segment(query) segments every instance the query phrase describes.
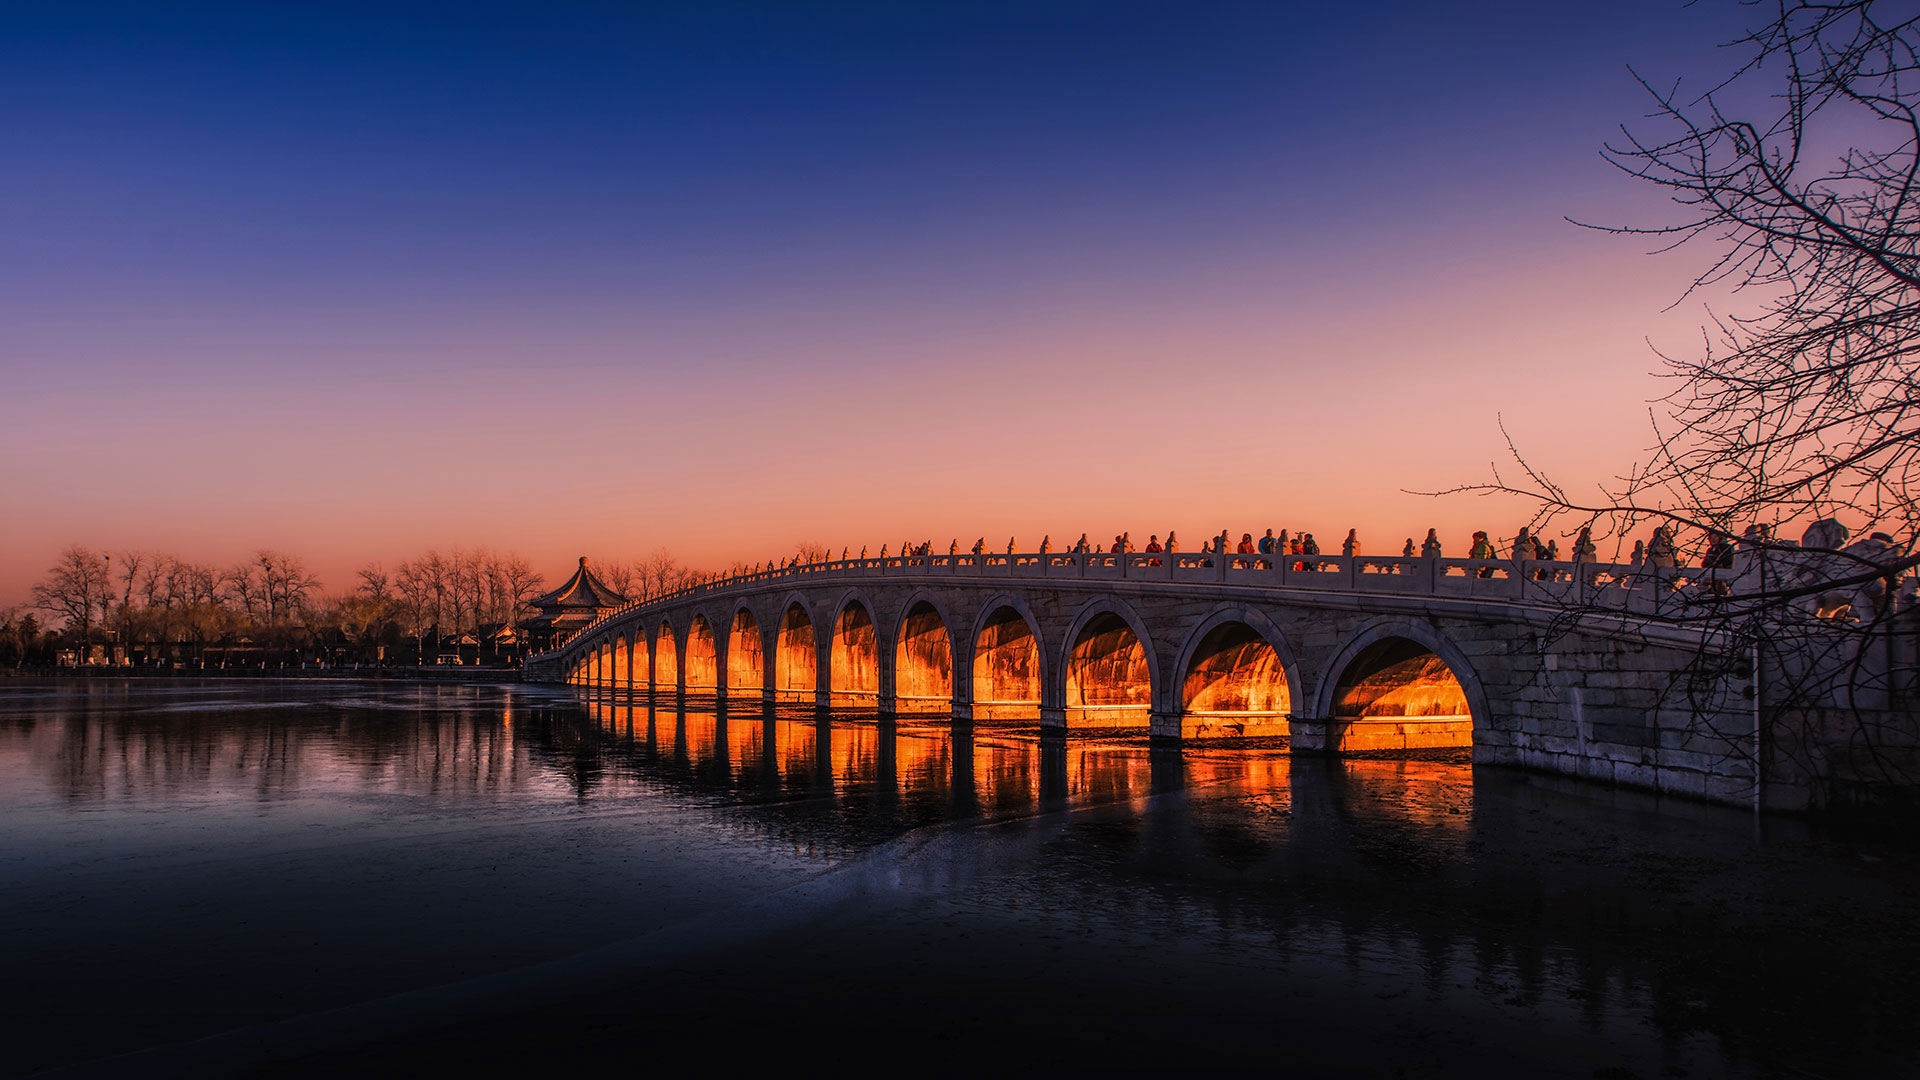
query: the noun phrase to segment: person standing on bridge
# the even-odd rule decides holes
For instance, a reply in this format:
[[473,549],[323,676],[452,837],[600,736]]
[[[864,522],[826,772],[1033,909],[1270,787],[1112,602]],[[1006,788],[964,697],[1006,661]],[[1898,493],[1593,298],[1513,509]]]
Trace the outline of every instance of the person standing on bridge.
[[1715,529],[1711,534],[1711,542],[1703,556],[1701,566],[1705,569],[1732,569],[1734,562],[1735,548],[1730,535]]
[[1268,527],[1264,537],[1259,541],[1258,552],[1264,554],[1274,554],[1276,547],[1276,539],[1272,529]]
[[1177,532],[1170,530],[1165,546],[1166,553],[1173,553],[1178,551],[1177,540]]
[[976,558],[984,554],[984,536],[978,538],[970,551]]
[[[1491,560],[1496,558],[1496,553],[1488,535],[1485,531],[1475,531],[1467,558],[1481,560]],[[1492,578],[1493,568],[1483,566],[1474,575],[1483,579]]]
[[1252,537],[1250,533],[1243,533],[1243,536],[1236,549],[1236,554],[1253,554],[1257,552]]
[[[1343,557],[1352,558],[1360,554],[1360,544],[1357,538],[1357,529],[1351,529],[1343,544]],[[1411,546],[1411,539],[1409,538],[1409,549]]]
[[1442,557],[1442,545],[1438,538],[1436,529],[1430,528],[1421,546],[1420,557],[1424,558],[1437,559]]

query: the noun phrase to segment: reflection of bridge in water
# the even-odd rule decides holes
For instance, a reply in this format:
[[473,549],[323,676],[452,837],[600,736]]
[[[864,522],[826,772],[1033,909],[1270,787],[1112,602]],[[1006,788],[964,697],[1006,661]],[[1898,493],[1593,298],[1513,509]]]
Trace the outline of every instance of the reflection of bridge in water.
[[881,717],[934,713],[961,723],[1010,720],[1070,734],[1135,732],[1169,740],[1221,737],[1286,737],[1294,751],[1388,751],[1471,746],[1476,762],[1526,766],[1741,803],[1758,795],[1750,686],[1740,675],[1678,686],[1701,651],[1701,637],[1635,620],[1716,573],[1608,565],[1382,557],[1050,553],[851,559],[734,576],[613,609],[528,665],[528,677],[622,692],[689,695],[730,703],[869,710]]
[[[714,703],[673,702],[605,692],[582,701],[593,727],[615,747],[630,747],[667,767],[648,770],[655,782],[677,772],[693,788],[731,792],[749,801],[828,797],[866,806],[855,816],[892,815],[896,827],[1024,813],[1039,809],[1123,802],[1188,788],[1232,783],[1264,800],[1285,802],[1292,775],[1301,762],[1280,747],[1246,746],[1194,753],[1170,743],[1032,736],[1015,730],[953,726],[931,717],[881,724],[858,721],[843,713],[816,714],[795,710],[731,711]],[[1366,762],[1362,767],[1383,774],[1413,771],[1449,785],[1395,793],[1392,813],[1455,831],[1471,822],[1470,808],[1457,803],[1461,763],[1404,760]]]

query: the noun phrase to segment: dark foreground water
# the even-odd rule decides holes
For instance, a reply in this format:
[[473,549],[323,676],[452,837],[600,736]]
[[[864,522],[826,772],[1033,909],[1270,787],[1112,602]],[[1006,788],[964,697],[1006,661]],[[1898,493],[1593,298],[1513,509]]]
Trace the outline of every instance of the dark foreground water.
[[350,1075],[688,1068],[710,1073],[1265,1071],[1296,1075],[1609,1077],[1894,1076],[1920,1073],[1920,868],[1908,836],[1862,835],[1448,761],[1291,759],[1275,748],[1198,747],[1171,753],[1124,741],[1047,743],[1016,729],[955,738],[945,725],[786,718],[586,699],[556,688],[326,683],[93,683],[0,685],[0,1074],[71,1068],[110,1075]]

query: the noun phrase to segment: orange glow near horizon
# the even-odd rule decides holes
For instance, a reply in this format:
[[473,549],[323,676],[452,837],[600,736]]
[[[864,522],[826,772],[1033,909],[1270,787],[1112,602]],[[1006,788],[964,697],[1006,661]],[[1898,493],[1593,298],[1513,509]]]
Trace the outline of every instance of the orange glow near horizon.
[[[1143,323],[1143,301],[1115,296],[1111,326],[1066,326],[895,349],[881,345],[843,362],[888,373],[819,382],[731,363],[726,395],[605,367],[494,373],[483,383],[373,376],[303,392],[304,412],[270,427],[236,426],[235,417],[281,412],[243,384],[211,400],[157,384],[142,388],[137,405],[88,406],[88,422],[113,426],[120,446],[140,446],[139,460],[83,442],[52,458],[18,447],[36,466],[8,477],[12,535],[0,552],[0,606],[20,603],[66,544],[167,553],[222,567],[265,547],[302,555],[330,593],[351,589],[356,568],[464,546],[522,553],[556,586],[582,553],[599,562],[636,559],[662,547],[703,570],[784,557],[803,541],[852,552],[932,539],[937,550],[984,535],[996,550],[1012,534],[1030,551],[1039,541],[1176,531],[1191,544],[1216,532],[1313,531],[1325,547],[1356,527],[1366,551],[1387,552],[1437,526],[1452,555],[1480,527],[1504,536],[1528,516],[1517,503],[1407,494],[1482,479],[1503,455],[1500,416],[1532,457],[1568,480],[1610,476],[1644,444],[1645,346],[1638,339],[1647,295],[1576,316],[1562,298],[1537,297],[1539,317],[1480,311],[1492,323],[1467,326],[1411,296],[1395,318],[1339,339],[1326,311],[1288,321],[1247,310],[1223,324],[1203,305]],[[459,464],[441,451],[532,402],[565,397],[581,383],[592,385],[607,417],[518,451]],[[830,415],[856,425],[867,451],[794,453],[787,443],[795,418]],[[27,384],[11,398],[24,430],[70,412],[67,394]],[[319,418],[382,432],[380,439],[331,443],[314,425]],[[306,445],[328,445],[326,469],[302,468]],[[672,465],[633,471],[636,458]]]

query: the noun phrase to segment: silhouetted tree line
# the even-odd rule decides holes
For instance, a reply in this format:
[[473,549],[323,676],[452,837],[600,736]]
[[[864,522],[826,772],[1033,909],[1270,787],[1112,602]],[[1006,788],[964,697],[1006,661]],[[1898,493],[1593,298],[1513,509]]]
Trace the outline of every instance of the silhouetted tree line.
[[507,662],[517,659],[519,635],[515,631],[544,580],[521,555],[477,549],[432,550],[389,571],[378,562],[359,569],[354,588],[329,594],[299,556],[265,549],[226,567],[141,551],[99,551],[73,544],[33,588],[31,609],[0,611],[0,660],[17,665],[55,662],[65,650],[80,660],[122,658],[133,664],[269,665],[309,663],[431,663],[450,653],[471,662]]

